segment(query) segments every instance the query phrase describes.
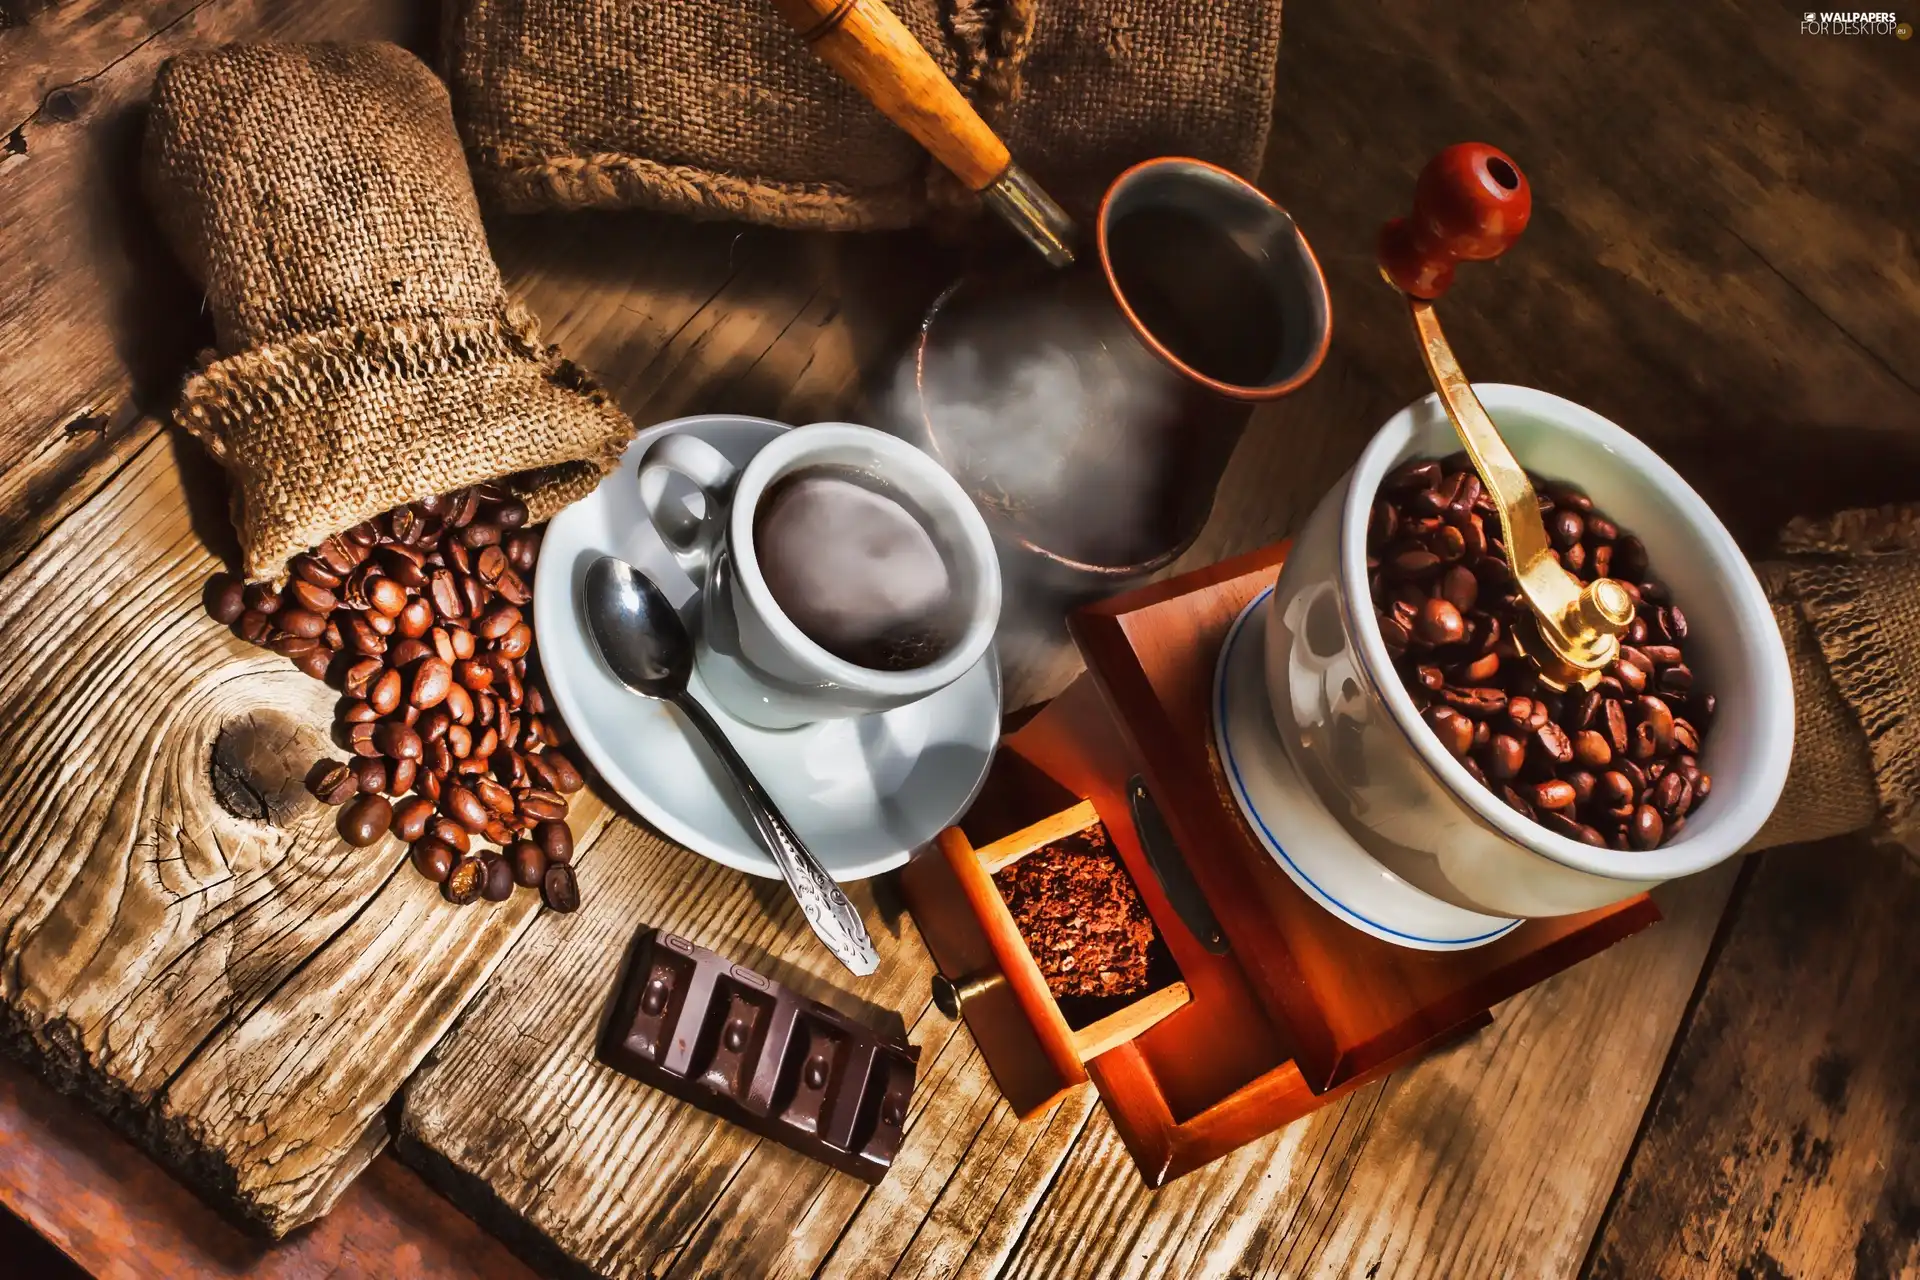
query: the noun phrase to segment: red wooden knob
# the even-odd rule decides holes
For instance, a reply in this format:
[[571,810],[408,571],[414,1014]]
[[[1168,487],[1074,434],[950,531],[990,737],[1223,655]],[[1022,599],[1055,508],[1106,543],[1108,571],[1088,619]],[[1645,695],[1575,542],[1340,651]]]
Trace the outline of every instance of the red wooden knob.
[[1412,215],[1388,222],[1379,236],[1379,256],[1383,271],[1395,286],[1415,298],[1430,300],[1440,297],[1451,285],[1456,261],[1486,261],[1501,255],[1524,231],[1531,213],[1531,192],[1526,178],[1510,156],[1484,143],[1461,143],[1442,150],[1422,169],[1417,181]]

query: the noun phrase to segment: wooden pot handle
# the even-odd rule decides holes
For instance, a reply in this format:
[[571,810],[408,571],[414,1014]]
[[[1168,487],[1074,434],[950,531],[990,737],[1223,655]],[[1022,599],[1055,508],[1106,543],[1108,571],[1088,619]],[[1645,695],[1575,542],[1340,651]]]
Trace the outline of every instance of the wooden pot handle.
[[1007,148],[898,17],[879,0],[774,0],[775,7],[786,17],[810,48],[879,110],[919,142],[972,191],[981,191],[1003,175],[1011,160]]
[[904,130],[1027,239],[1050,262],[1058,266],[1072,262],[1073,225],[1062,210],[1013,162],[1008,149],[904,24],[879,0],[772,0],[812,50],[886,116]]

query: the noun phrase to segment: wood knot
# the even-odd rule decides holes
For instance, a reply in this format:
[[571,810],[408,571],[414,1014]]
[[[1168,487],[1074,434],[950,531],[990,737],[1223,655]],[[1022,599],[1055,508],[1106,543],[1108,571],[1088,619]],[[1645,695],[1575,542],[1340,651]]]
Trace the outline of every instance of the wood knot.
[[328,753],[326,738],[311,725],[283,711],[264,708],[226,722],[215,737],[209,764],[209,781],[215,800],[227,813],[244,820],[284,826],[306,806],[315,803],[302,782],[316,759]]

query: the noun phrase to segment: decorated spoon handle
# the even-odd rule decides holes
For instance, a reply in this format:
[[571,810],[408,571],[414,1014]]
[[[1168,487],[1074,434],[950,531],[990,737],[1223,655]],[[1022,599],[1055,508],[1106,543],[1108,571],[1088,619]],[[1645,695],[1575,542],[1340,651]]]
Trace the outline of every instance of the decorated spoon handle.
[[879,956],[857,909],[796,834],[718,724],[696,699],[684,695],[673,700],[715,750],[733,778],[753,818],[757,836],[776,863],[812,929],[826,947],[854,974],[865,977],[877,971]]
[[1525,230],[1531,214],[1531,188],[1517,164],[1503,152],[1485,143],[1461,143],[1442,150],[1425,166],[1418,177],[1412,214],[1388,222],[1380,233],[1378,251],[1382,271],[1393,285],[1412,298],[1431,301],[1440,297],[1451,286],[1456,261],[1487,261],[1502,255]]

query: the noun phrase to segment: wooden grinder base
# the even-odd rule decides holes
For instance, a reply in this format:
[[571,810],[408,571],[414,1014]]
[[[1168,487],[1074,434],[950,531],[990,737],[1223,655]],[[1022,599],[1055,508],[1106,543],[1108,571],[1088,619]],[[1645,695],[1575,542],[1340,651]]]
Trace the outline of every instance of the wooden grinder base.
[[[1494,943],[1464,952],[1432,953],[1401,949],[1354,930],[1314,904],[1255,841],[1223,784],[1208,716],[1216,659],[1229,626],[1244,606],[1274,580],[1287,548],[1281,544],[1084,608],[1072,618],[1072,631],[1090,671],[1004,742],[982,797],[957,831],[916,857],[902,875],[903,894],[942,973],[979,994],[963,1011],[997,1082],[1023,1118],[1043,1109],[1065,1090],[1091,1080],[1148,1186],[1160,1186],[1487,1022],[1491,1007],[1658,920],[1658,910],[1645,895],[1581,915],[1529,921]],[[974,851],[1085,801],[1093,806],[1172,952],[1190,998],[1137,1035],[1081,1063],[1046,1011],[1016,997],[1012,983],[980,980],[1006,959],[1010,921]],[[1140,847],[1126,796],[1129,779],[1142,776],[1231,946],[1225,956],[1209,953],[1175,913]]]

